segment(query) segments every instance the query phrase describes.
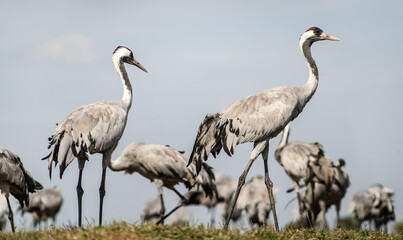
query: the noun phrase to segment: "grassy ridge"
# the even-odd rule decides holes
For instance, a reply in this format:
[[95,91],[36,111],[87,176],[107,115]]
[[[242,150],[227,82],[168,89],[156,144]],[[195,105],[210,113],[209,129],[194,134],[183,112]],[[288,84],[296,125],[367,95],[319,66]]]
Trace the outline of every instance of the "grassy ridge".
[[306,239],[390,239],[403,239],[403,234],[388,234],[381,232],[366,231],[346,230],[325,230],[321,231],[309,229],[292,229],[275,232],[272,229],[250,230],[241,231],[237,230],[230,230],[226,231],[221,229],[209,228],[203,226],[193,227],[153,226],[155,225],[133,225],[125,223],[116,223],[112,225],[101,227],[75,228],[61,228],[48,231],[34,232],[20,232],[15,234],[9,233],[0,233],[0,239],[23,239],[27,240],[42,239],[99,239],[103,240],[128,239],[285,239],[289,240]]

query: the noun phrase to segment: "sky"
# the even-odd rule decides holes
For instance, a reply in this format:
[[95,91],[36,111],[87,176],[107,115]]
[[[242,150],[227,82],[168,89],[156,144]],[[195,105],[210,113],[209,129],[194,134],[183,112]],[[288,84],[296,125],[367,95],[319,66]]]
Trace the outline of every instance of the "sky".
[[[33,176],[46,187],[60,186],[64,199],[63,207],[57,219],[56,226],[77,225],[77,208],[76,189],[78,170],[76,160],[66,169],[62,181],[58,177],[58,168],[50,181],[46,161],[40,160],[49,153],[47,138],[55,131],[55,124],[62,121],[70,112],[83,105],[106,99],[119,100],[122,95],[121,82],[112,65],[111,56],[116,46],[126,46],[134,52],[134,56],[150,73],[145,73],[133,66],[126,66],[135,93],[125,132],[112,156],[116,159],[128,144],[137,141],[171,146],[190,154],[199,125],[206,114],[218,112],[237,99],[277,86],[301,86],[308,80],[308,68],[298,46],[299,36],[309,27],[318,26],[326,33],[341,38],[340,42],[323,41],[313,44],[312,54],[318,66],[320,77],[318,89],[301,114],[291,124],[290,141],[320,142],[332,160],[344,157],[351,184],[342,202],[341,216],[348,216],[348,204],[353,194],[378,182],[395,190],[395,208],[397,221],[403,220],[403,187],[401,183],[403,118],[403,96],[400,92],[403,88],[403,48],[401,42],[403,38],[403,2],[395,0],[383,2],[368,0],[346,1],[182,1],[150,1],[38,1],[2,2],[0,10],[0,110],[0,146],[17,153]],[[138,174],[129,175],[108,171],[106,178],[106,194],[104,206],[104,224],[116,221],[139,222],[142,205],[156,196],[157,192],[154,184]],[[280,227],[295,219],[295,201],[286,206],[296,195],[286,193],[292,182],[274,158],[274,151],[280,139],[279,135],[270,141],[269,172],[275,187],[279,188],[277,209]],[[99,196],[98,191],[101,178],[101,156],[97,154],[91,157],[84,170],[83,224],[96,225],[98,221]],[[223,152],[215,159],[210,157],[208,162],[215,170],[237,179],[247,164],[252,147],[251,143],[237,146],[234,157],[229,157]],[[193,218],[196,223],[207,223],[210,218],[206,208],[193,207]],[[247,179],[257,174],[264,175],[263,162],[260,157],[252,166]],[[172,208],[179,200],[174,193],[164,190],[168,209]],[[17,228],[30,228],[30,218],[17,216],[15,221]],[[328,223],[334,224],[335,213],[334,206],[328,212]],[[16,200],[12,200],[14,209],[18,206]],[[179,190],[184,193],[185,189],[182,185]]]

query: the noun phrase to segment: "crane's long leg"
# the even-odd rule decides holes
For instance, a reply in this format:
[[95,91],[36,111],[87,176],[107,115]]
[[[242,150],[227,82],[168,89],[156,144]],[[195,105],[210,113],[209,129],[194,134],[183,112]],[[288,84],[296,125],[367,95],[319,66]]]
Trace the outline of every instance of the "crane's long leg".
[[245,179],[249,171],[249,170],[253,163],[256,158],[254,159],[250,159],[246,167],[240,177],[239,177],[237,189],[232,201],[230,208],[229,213],[226,220],[224,227],[224,229],[228,229],[228,226],[232,216],[233,212],[235,208],[236,203],[240,193],[240,191],[245,182]]
[[254,143],[254,147],[251,153],[249,162],[243,172],[239,178],[238,183],[237,189],[232,201],[229,212],[224,227],[224,229],[228,229],[228,226],[235,208],[236,204],[238,198],[242,187],[245,183],[245,180],[248,173],[253,163],[262,151],[263,151],[267,144],[267,141],[263,140],[265,141],[256,142]]
[[157,188],[160,200],[161,209],[160,210],[160,220],[156,223],[159,224],[164,224],[164,221],[165,209],[166,211],[163,196],[163,182],[159,179],[157,179],[154,181]]
[[181,202],[173,209],[167,214],[165,216],[161,217],[161,218],[157,223],[157,224],[162,223],[163,223],[164,220],[177,210],[181,207],[185,205],[188,202],[186,198],[178,191],[173,187],[172,190],[181,198]]
[[9,197],[10,196],[6,196],[7,203],[9,211],[8,216],[11,226],[13,233],[15,233],[15,229],[13,216],[13,212],[10,204]]
[[324,200],[319,200],[318,203],[319,203],[320,211],[317,217],[316,218],[314,223],[314,227],[317,229],[321,229],[322,230],[327,228],[326,215],[325,217],[326,209],[326,204]]
[[[315,193],[315,181],[312,180],[310,183],[311,191],[311,204],[312,206],[315,202],[316,204]],[[311,225],[312,223],[311,227],[315,227],[316,222],[317,220],[317,216],[315,216],[315,215],[312,208],[311,208],[307,211],[310,213],[311,219]]]
[[295,182],[293,182],[294,186],[294,190],[295,190],[297,195],[298,205],[299,216],[301,217],[302,215],[302,209],[303,211],[302,205],[300,193],[300,188],[298,182],[293,181]]
[[335,205],[336,211],[336,215],[337,219],[336,228],[340,228],[340,212],[339,214],[340,210],[340,206],[341,202],[340,201],[336,204]]
[[103,202],[105,194],[106,194],[105,187],[106,171],[108,166],[110,162],[112,157],[112,153],[116,146],[112,148],[111,148],[103,153],[102,162],[102,173],[101,184],[99,190],[100,201],[99,218],[99,226],[102,226],[103,208]]
[[82,180],[82,174],[85,164],[86,159],[79,158],[78,160],[79,170],[79,174],[78,183],[76,188],[78,201],[78,226],[81,227],[82,225],[82,197],[84,193],[84,191],[81,184]]
[[82,188],[81,183],[82,179],[82,175],[83,169],[80,169],[79,172],[79,176],[78,183],[76,188],[78,200],[78,226],[81,227],[82,225],[82,198],[84,191]]
[[102,226],[103,207],[103,200],[106,193],[105,188],[106,169],[107,168],[103,168],[102,172],[102,176],[101,183],[99,190],[100,200],[99,220],[99,226]]
[[268,143],[262,153],[262,155],[264,163],[265,177],[265,181],[266,187],[268,191],[270,203],[272,210],[275,226],[276,231],[280,230],[279,229],[277,215],[276,211],[274,198],[273,193],[273,184],[271,180],[270,179],[268,169],[268,156],[269,146]]

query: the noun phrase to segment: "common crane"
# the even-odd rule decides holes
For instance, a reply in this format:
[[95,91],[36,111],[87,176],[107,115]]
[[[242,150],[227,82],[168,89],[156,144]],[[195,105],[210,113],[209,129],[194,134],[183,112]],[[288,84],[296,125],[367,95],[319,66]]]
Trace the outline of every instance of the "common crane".
[[99,225],[102,225],[103,201],[105,194],[105,188],[106,168],[111,160],[112,154],[123,134],[126,124],[128,115],[132,102],[132,87],[125,68],[124,63],[130,64],[136,66],[147,73],[147,70],[134,58],[131,50],[126,47],[120,46],[115,49],[112,55],[112,60],[115,68],[121,79],[123,87],[123,96],[121,100],[115,101],[109,100],[97,102],[80,107],[68,115],[61,123],[56,125],[56,132],[49,139],[49,148],[52,148],[50,154],[42,159],[47,160],[50,178],[52,173],[52,163],[59,164],[60,168],[60,178],[62,178],[64,172],[68,165],[76,158],[78,159],[79,173],[78,183],[76,188],[78,200],[78,225],[82,226],[82,198],[84,191],[81,186],[83,170],[86,162],[92,154],[98,153],[102,153],[102,176],[99,191],[100,197],[99,220]]
[[293,87],[285,86],[272,88],[236,101],[224,109],[222,112],[206,116],[199,128],[189,160],[189,164],[196,162],[197,170],[199,173],[203,161],[206,161],[210,153],[215,156],[223,149],[229,156],[233,155],[236,145],[249,142],[254,143],[248,164],[239,178],[238,185],[224,228],[227,228],[237,201],[240,192],[248,172],[251,166],[258,156],[262,155],[264,161],[265,181],[269,195],[274,217],[275,229],[278,230],[278,224],[273,195],[273,184],[269,177],[267,159],[268,161],[269,144],[269,140],[279,134],[287,124],[298,116],[311,98],[317,89],[319,76],[316,64],[311,54],[311,45],[315,42],[322,40],[331,40],[336,41],[340,39],[325,34],[320,28],[312,27],[301,35],[299,45],[308,65],[309,73],[309,78],[305,85],[301,87]]

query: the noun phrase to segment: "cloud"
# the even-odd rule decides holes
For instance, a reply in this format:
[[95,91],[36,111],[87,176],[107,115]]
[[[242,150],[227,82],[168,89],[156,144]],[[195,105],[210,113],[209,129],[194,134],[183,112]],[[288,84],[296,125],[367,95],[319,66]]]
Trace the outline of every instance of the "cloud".
[[95,47],[95,43],[88,37],[81,34],[73,33],[69,33],[53,39],[48,40],[34,50],[34,59],[37,61],[63,61],[67,63],[89,63],[94,62],[97,58]]

